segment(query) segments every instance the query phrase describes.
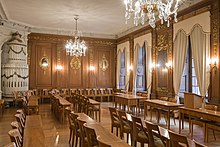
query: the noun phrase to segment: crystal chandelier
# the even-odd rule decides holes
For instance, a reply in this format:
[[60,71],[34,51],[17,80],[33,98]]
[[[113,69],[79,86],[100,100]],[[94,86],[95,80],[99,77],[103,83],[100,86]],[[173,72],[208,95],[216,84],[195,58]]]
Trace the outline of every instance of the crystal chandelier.
[[149,24],[152,28],[155,28],[156,19],[155,16],[157,13],[159,20],[160,18],[161,22],[162,25],[164,21],[167,22],[167,26],[169,27],[169,21],[171,20],[171,16],[173,13],[174,17],[174,21],[177,22],[177,12],[180,0],[124,0],[125,5],[126,9],[125,12],[126,24],[128,19],[130,19],[132,14],[134,15],[134,24],[137,26],[140,20],[142,25],[148,20]]
[[76,22],[76,29],[74,34],[75,38],[74,43],[72,39],[68,40],[67,41],[65,46],[66,50],[66,54],[72,56],[76,56],[78,57],[84,55],[85,57],[85,52],[87,48],[86,44],[84,40],[81,41],[80,38],[80,33],[77,29],[77,20],[79,19],[77,14],[76,16],[75,14],[74,18]]

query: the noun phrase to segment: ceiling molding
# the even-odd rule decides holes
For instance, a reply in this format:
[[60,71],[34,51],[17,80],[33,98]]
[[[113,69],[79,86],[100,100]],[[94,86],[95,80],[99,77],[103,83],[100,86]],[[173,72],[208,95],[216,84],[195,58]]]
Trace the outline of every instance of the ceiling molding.
[[30,32],[30,27],[25,25],[24,25],[14,22],[8,20],[0,19],[0,25],[5,27],[18,30],[23,31]]
[[0,1],[0,18],[3,19],[9,20],[8,19],[8,18],[2,4],[2,1]]

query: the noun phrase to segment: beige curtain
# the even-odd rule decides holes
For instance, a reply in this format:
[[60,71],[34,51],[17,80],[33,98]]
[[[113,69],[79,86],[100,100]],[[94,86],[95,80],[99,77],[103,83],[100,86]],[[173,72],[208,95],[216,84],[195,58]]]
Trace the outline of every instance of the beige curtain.
[[149,44],[146,42],[145,41],[146,56],[146,76],[147,84],[146,82],[147,85],[148,97],[150,97],[151,88],[152,84],[151,85],[152,79],[151,64],[151,47],[147,45]]
[[116,88],[119,89],[120,77],[120,70],[121,56],[121,52],[120,48],[117,52],[117,64],[116,77]]
[[180,87],[182,75],[184,69],[184,65],[186,57],[187,45],[187,35],[184,30],[180,29],[177,33],[174,41],[173,60],[173,85],[175,94],[178,98],[178,95]]
[[138,59],[138,50],[140,46],[138,45],[140,44],[136,44],[134,51],[133,67],[133,92],[136,93],[136,85],[137,73]]
[[209,64],[210,56],[210,33],[204,33],[202,27],[198,24],[196,24],[193,28],[190,34],[191,45],[192,51],[192,56],[194,59],[194,63],[196,76],[200,92],[201,96],[203,96],[204,97],[208,88],[210,81],[210,68]]
[[126,79],[125,84],[126,82],[126,88],[125,86],[126,90],[127,91],[128,91],[129,85],[129,80],[130,74],[129,70],[130,62],[130,54],[129,49],[125,49],[125,65],[126,77],[125,81]]

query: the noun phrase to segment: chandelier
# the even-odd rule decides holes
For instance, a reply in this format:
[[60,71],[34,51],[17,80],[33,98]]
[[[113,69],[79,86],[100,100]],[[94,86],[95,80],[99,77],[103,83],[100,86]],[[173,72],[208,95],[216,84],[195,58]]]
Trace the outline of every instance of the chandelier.
[[77,20],[79,19],[77,14],[76,16],[75,14],[74,18],[76,22],[76,27],[74,35],[75,36],[74,43],[72,39],[68,40],[67,41],[65,46],[66,50],[66,54],[72,56],[76,56],[78,57],[84,55],[85,57],[85,52],[87,48],[86,44],[84,40],[81,41],[80,38],[80,33],[77,29]]
[[168,28],[170,24],[169,21],[171,20],[171,16],[173,13],[174,17],[174,21],[177,22],[177,12],[180,0],[124,0],[125,5],[126,9],[125,11],[126,25],[128,20],[130,19],[132,14],[134,15],[134,24],[137,26],[140,20],[142,25],[148,20],[149,25],[153,28],[155,28],[155,26],[156,20],[155,15],[158,15],[158,17],[161,21],[161,23],[162,25],[164,21],[167,22],[167,26]]

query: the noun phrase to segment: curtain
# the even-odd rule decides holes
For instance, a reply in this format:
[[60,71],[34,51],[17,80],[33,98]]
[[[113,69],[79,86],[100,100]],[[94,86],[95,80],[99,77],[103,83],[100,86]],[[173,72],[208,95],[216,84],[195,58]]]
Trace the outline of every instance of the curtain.
[[126,90],[127,91],[128,91],[129,85],[129,80],[130,74],[129,70],[130,62],[130,55],[129,48],[126,48],[125,51],[125,65],[126,77],[125,81],[126,85],[125,84],[126,88],[125,86]]
[[201,96],[205,97],[206,92],[208,88],[210,81],[210,68],[209,64],[210,56],[210,33],[207,33],[203,32],[202,28],[200,25],[196,24],[193,28],[190,34],[190,38],[192,51],[192,56],[194,59],[194,63],[196,76],[200,92]]
[[136,93],[136,85],[137,73],[138,59],[138,50],[139,46],[138,43],[135,47],[134,52],[133,67],[133,92]]
[[147,87],[148,97],[150,97],[151,89],[152,83],[151,85],[152,79],[151,75],[152,77],[151,67],[151,48],[152,47],[148,46],[147,42],[145,42],[146,56],[146,76],[147,84],[146,82]]
[[184,30],[180,29],[177,33],[174,41],[173,62],[173,84],[175,95],[178,96],[179,91],[181,82],[182,74],[184,69],[184,65],[186,57],[187,45],[187,35]]
[[121,61],[121,52],[120,48],[117,52],[117,63],[116,76],[116,88],[119,89],[120,79],[120,75]]

